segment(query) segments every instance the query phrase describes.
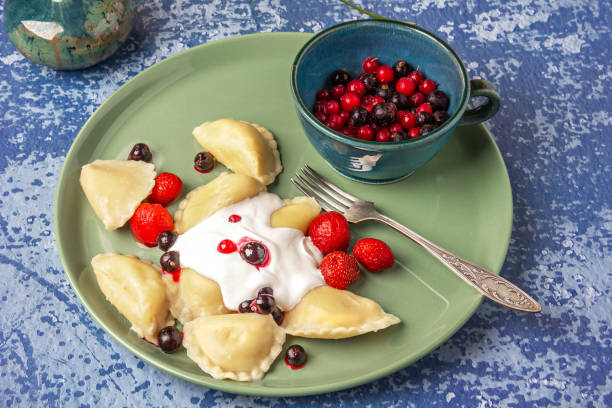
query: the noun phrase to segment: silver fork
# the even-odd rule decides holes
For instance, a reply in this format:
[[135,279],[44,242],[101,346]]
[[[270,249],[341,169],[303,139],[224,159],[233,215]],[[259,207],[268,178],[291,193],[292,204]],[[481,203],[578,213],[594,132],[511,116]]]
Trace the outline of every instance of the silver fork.
[[306,164],[301,170],[301,174],[297,173],[295,178],[291,179],[292,183],[304,194],[315,199],[325,211],[336,211],[344,215],[350,223],[357,223],[368,220],[378,221],[391,227],[421,246],[483,295],[495,302],[506,307],[516,310],[534,313],[541,311],[540,304],[522,290],[507,280],[479,266],[469,262],[436,245],[403,225],[377,211],[372,202],[364,201],[344,191],[326,179]]

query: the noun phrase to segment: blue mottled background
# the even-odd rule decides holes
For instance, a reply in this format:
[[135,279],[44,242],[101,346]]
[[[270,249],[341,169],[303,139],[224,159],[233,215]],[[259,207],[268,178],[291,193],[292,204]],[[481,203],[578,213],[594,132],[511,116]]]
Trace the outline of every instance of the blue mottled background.
[[504,101],[503,109],[488,124],[502,152],[511,177],[515,205],[513,236],[502,274],[523,287],[544,305],[541,315],[518,314],[485,302],[461,330],[430,355],[393,375],[350,390],[305,398],[254,398],[223,393],[184,382],[147,365],[115,343],[90,319],[67,283],[54,244],[52,212],[55,186],[64,157],[82,124],[109,95],[135,74],[168,56],[201,43],[225,37],[261,31],[316,31],[343,20],[360,18],[359,14],[337,1],[228,0],[135,0],[135,27],[128,40],[115,56],[90,70],[75,72],[59,72],[27,62],[12,46],[4,32],[0,33],[0,237],[0,407],[29,406],[313,406],[504,407],[612,407],[612,297],[611,127],[612,123],[611,6],[607,0],[468,1],[430,0],[369,1],[370,10],[393,18],[413,21],[445,38],[463,57],[473,77],[484,77],[496,83]]

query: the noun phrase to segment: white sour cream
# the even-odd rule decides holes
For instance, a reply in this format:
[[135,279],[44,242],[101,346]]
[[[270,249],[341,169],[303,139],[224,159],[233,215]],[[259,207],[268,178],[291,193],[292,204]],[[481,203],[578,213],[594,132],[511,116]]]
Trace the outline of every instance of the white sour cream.
[[[242,301],[255,298],[258,289],[269,286],[273,288],[276,304],[286,311],[292,309],[308,291],[325,283],[318,267],[323,257],[312,241],[299,230],[290,228],[271,228],[270,223],[270,214],[284,205],[280,197],[271,193],[263,192],[258,195],[222,209],[190,229],[179,237],[171,249],[179,252],[181,266],[190,268],[219,284],[225,305],[229,309],[236,310]],[[256,267],[243,260],[238,251],[227,254],[219,252],[217,248],[221,240],[229,239],[237,245],[246,237],[263,243],[268,249],[269,262],[264,266]],[[241,217],[240,221],[233,223],[228,220],[231,215],[237,215]]]

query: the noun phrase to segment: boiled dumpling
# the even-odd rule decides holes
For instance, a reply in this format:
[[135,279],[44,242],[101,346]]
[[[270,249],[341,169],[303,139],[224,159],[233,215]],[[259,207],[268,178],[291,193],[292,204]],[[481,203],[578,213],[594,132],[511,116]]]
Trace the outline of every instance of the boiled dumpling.
[[192,269],[188,268],[182,268],[180,275],[179,281],[175,282],[171,274],[164,274],[162,279],[166,287],[166,291],[170,304],[170,310],[173,316],[184,324],[198,317],[229,313],[230,312],[224,305],[222,295],[218,284],[214,281],[203,276]]
[[311,222],[319,215],[321,208],[314,199],[310,197],[301,196],[290,199],[284,200],[285,206],[282,207],[273,212],[270,217],[270,225],[273,227],[284,227],[301,230],[305,235]]
[[127,160],[97,160],[82,167],[80,177],[80,183],[87,198],[95,213],[108,230],[114,230],[122,226],[129,220],[140,203],[149,196],[154,186],[155,173],[153,164],[141,161]]
[[229,206],[243,200],[254,196],[265,190],[265,186],[254,178],[240,174],[221,173],[221,174],[208,183],[197,188],[190,192],[186,197],[179,205],[179,209],[175,214],[174,220],[176,233],[181,234],[222,208]]
[[273,182],[275,178],[282,170],[277,144],[271,132],[262,126],[232,119],[226,118],[210,122],[206,122],[194,129],[193,134],[197,141],[221,163],[236,173],[247,175],[256,179],[263,184],[267,185]]
[[350,337],[382,329],[400,322],[398,318],[390,314],[385,313],[377,303],[367,298],[356,295],[349,291],[336,289],[325,285],[313,289],[305,295],[295,307],[286,313],[283,324],[288,334],[303,337],[334,339]]
[[122,255],[111,253],[96,255],[91,262],[99,286],[109,302],[132,324],[132,328],[138,335],[156,343],[158,331],[172,321],[169,317],[168,302],[164,285],[161,276],[161,271],[149,262],[141,260],[134,256]]
[[285,338],[285,331],[276,324],[270,315],[251,313],[239,314],[230,314],[202,317],[191,321],[184,325],[184,337],[183,344],[187,351],[187,355],[204,371],[217,379],[231,379],[241,381],[248,381],[257,380],[261,378],[281,351]]

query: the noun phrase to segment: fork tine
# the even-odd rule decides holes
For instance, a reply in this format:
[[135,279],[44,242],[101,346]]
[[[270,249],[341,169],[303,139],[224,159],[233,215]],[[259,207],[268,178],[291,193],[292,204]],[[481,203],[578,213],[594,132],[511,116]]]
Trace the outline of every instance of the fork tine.
[[310,182],[298,174],[296,174],[296,178],[312,192],[314,198],[319,202],[324,202],[327,206],[332,208],[332,211],[336,211],[342,213],[344,213],[347,209],[347,207],[335,202],[331,200],[315,186]]
[[326,211],[334,211],[334,209],[333,209],[323,202],[318,199],[318,197],[313,194],[314,193],[309,192],[295,180],[292,177],[290,180],[303,194],[316,200],[321,207]]
[[335,191],[337,193],[352,201],[356,201],[360,200],[360,199],[344,191],[326,179],[307,164],[305,164],[306,169],[307,169],[324,184]]
[[318,189],[324,192],[333,199],[338,202],[345,205],[345,206],[349,207],[354,203],[342,195],[338,194],[335,190],[331,188],[319,178],[314,175],[307,170],[303,168],[301,168],[302,173],[306,176],[307,179],[317,186]]

